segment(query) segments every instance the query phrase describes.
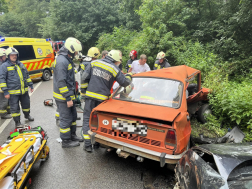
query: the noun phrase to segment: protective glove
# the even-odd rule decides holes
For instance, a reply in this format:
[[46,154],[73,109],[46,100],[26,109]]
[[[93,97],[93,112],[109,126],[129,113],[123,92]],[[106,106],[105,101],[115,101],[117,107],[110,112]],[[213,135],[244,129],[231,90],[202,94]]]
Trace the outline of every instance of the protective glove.
[[130,72],[126,74],[125,77],[131,80],[132,80],[132,75],[135,73]]

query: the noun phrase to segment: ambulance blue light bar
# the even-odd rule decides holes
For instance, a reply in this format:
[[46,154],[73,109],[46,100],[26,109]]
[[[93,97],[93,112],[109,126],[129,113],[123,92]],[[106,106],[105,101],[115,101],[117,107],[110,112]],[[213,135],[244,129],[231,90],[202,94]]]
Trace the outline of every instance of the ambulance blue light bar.
[[51,41],[51,38],[47,38],[46,41]]
[[5,40],[5,38],[0,38],[0,42],[6,41]]

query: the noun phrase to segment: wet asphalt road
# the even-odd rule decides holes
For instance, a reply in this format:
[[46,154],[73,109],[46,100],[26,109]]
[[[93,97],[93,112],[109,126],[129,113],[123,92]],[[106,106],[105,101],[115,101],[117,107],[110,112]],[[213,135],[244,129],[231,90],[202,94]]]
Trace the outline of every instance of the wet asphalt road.
[[[47,107],[42,104],[45,99],[52,99],[53,84],[52,80],[45,82],[38,80],[34,81],[34,88],[37,84],[37,88],[31,96],[31,114],[35,119],[35,121],[29,123],[32,127],[41,126],[47,133],[49,137],[47,144],[50,149],[50,157],[46,162],[42,162],[41,166],[36,165],[31,173],[32,181],[31,189],[77,189],[88,188],[97,189],[101,188],[104,189],[108,188],[113,189],[124,188],[137,189],[141,189],[148,185],[146,188],[153,188],[157,189],[166,188],[172,188],[175,182],[173,177],[174,173],[165,168],[160,168],[159,163],[146,159],[145,159],[143,163],[137,162],[135,158],[129,157],[125,159],[118,157],[115,151],[107,152],[106,149],[102,148],[96,150],[91,154],[83,151],[83,143],[78,147],[66,149],[61,149],[61,144],[56,141],[59,136],[59,129],[56,125],[54,116],[55,112],[55,107]],[[1,133],[1,127],[5,124],[5,120],[0,120],[0,144],[3,144],[10,132],[14,130],[14,122],[12,119]],[[82,126],[82,120],[78,120],[76,126]],[[80,136],[80,127],[77,127],[77,134]],[[22,114],[21,122],[26,123],[23,116]],[[82,118],[82,113],[77,114]]]

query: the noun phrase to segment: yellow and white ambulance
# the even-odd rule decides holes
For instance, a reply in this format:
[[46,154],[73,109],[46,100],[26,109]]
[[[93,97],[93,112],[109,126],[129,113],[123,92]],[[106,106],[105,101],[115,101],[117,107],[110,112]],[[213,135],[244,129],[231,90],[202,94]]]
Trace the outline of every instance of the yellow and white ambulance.
[[4,48],[6,49],[9,47],[13,47],[17,49],[19,53],[19,59],[26,67],[29,72],[30,78],[32,79],[41,77],[43,80],[48,81],[52,75],[52,67],[54,60],[54,55],[52,47],[49,40],[45,39],[35,38],[30,38],[8,37],[3,37],[1,38],[0,39],[0,48]]

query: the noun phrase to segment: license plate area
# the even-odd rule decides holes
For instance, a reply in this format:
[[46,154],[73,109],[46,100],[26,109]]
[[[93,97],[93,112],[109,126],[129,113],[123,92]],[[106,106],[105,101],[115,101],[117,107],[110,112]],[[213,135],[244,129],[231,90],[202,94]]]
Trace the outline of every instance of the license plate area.
[[112,121],[112,129],[114,130],[118,130],[122,132],[130,133],[131,134],[137,134],[141,136],[147,136],[147,125],[141,124],[140,122],[131,120],[122,119],[118,118],[114,118]]

